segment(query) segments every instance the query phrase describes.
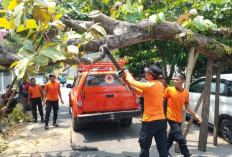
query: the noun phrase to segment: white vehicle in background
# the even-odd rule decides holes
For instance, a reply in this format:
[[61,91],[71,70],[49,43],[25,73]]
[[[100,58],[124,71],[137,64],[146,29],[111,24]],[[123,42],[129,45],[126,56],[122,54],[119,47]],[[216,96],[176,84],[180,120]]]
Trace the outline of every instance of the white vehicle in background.
[[43,89],[44,87],[46,82],[44,76],[42,75],[36,75],[38,76],[34,76],[35,80],[36,80],[36,84],[38,84],[42,86]]
[[[232,144],[232,74],[221,74],[220,86],[219,107],[219,131],[225,140]],[[192,83],[189,90],[190,96],[190,106],[194,109],[204,87],[205,82],[205,78],[200,78]],[[216,77],[214,76],[212,80],[211,87],[210,105],[209,118],[209,127],[213,127],[214,122],[215,102],[216,81]],[[197,114],[201,116],[202,106],[202,102],[198,110]]]

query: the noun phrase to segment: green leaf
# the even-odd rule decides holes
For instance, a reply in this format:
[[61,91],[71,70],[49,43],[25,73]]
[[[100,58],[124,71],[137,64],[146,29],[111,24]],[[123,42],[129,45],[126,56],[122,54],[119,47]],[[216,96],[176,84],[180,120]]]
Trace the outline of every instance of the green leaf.
[[125,17],[126,21],[133,23],[134,23],[138,22],[136,18],[133,14],[127,14]]
[[116,10],[114,10],[111,16],[111,18],[116,19],[120,16],[120,11]]
[[67,40],[67,41],[71,39],[80,39],[81,37],[81,35],[79,34],[66,34],[68,35]]
[[132,12],[133,10],[130,0],[128,0],[126,1],[126,5],[124,4],[123,6],[127,12]]
[[47,7],[55,7],[56,3],[55,5],[55,2],[50,2],[42,0],[36,0],[34,1],[41,5]]
[[79,51],[78,47],[73,45],[69,45],[67,48],[69,52],[73,53],[74,54],[78,54],[79,52]]
[[107,34],[104,28],[99,25],[98,23],[95,24],[90,27],[90,31],[92,29],[94,29],[103,35],[106,36]]
[[15,68],[15,72],[16,76],[20,77],[18,78],[23,78],[26,71],[27,67],[29,61],[28,58],[23,58],[25,59],[20,60]]
[[149,17],[149,20],[153,23],[157,23],[157,21],[158,19],[156,14],[152,15]]
[[2,0],[2,5],[4,9],[4,10],[8,10],[9,0]]
[[44,49],[41,51],[41,54],[45,56],[54,60],[61,60],[66,59],[63,53],[52,47],[48,47]]
[[45,57],[47,56],[41,55],[37,57],[36,60],[37,64],[40,66],[47,66],[49,61],[49,58]]
[[5,67],[0,65],[0,69],[5,69]]
[[165,16],[163,12],[160,12],[158,15],[160,20],[160,24],[161,23],[165,22]]
[[23,13],[23,9],[24,3],[23,2],[21,3],[17,6],[14,8],[14,11],[13,16],[17,17],[14,19],[14,20],[16,27],[20,26],[21,22],[21,17]]
[[193,21],[195,25],[195,26],[199,29],[197,30],[204,31],[208,30],[208,26],[205,22],[203,18],[203,16],[197,16],[196,19],[195,17]]
[[34,50],[32,41],[28,40],[26,40],[25,42],[24,40],[23,47],[27,50],[33,51]]
[[88,29],[85,23],[82,23],[78,25],[80,25],[80,26],[87,30],[88,30]]
[[26,57],[31,55],[31,52],[27,51],[26,49],[22,47],[19,51],[18,54],[20,57]]
[[217,25],[213,23],[208,19],[203,20],[205,21],[205,22],[208,26],[210,28],[216,29],[217,27]]

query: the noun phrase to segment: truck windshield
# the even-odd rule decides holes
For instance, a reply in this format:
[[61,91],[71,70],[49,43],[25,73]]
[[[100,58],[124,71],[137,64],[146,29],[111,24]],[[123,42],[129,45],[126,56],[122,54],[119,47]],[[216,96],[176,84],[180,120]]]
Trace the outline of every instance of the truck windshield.
[[[111,83],[107,83],[105,80],[105,76],[107,75],[88,75],[86,79],[85,84],[84,86],[88,87],[95,86],[113,86],[120,85],[118,81],[116,80],[115,80]],[[115,78],[115,75],[111,75],[114,76]]]

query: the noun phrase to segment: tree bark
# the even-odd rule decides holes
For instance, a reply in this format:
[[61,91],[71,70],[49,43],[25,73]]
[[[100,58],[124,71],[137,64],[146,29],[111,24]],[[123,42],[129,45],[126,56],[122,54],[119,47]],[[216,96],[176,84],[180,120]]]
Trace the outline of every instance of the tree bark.
[[12,96],[10,96],[5,108],[1,108],[0,122],[0,124],[8,108],[9,107],[13,97],[15,94],[22,80],[23,79],[20,79],[16,87],[13,91],[11,95]]
[[205,92],[203,101],[202,114],[201,113],[202,120],[202,124],[200,126],[200,131],[198,145],[198,149],[201,151],[205,152],[206,150],[207,141],[208,135],[208,125],[209,113],[210,103],[211,85],[212,76],[213,66],[213,60],[212,58],[208,58],[207,63],[207,68],[205,81],[204,92]]
[[15,61],[20,60],[20,57],[18,55],[11,52],[4,46],[2,46],[4,45],[0,43],[0,65],[7,66],[7,67],[12,63]]
[[216,67],[216,86],[215,101],[215,107],[214,122],[213,138],[213,143],[216,147],[217,145],[217,140],[218,132],[219,116],[219,100],[220,84],[220,79],[221,71],[220,67]]

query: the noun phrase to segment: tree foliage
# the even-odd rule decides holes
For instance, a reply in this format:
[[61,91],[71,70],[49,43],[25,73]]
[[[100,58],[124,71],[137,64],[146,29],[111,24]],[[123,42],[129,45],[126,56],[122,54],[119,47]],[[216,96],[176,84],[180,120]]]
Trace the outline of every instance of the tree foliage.
[[[143,18],[148,18],[152,21],[156,22],[160,22],[164,21],[164,18],[171,21],[175,21],[185,27],[192,30],[206,35],[211,35],[208,31],[210,29],[215,29],[218,27],[231,27],[231,20],[227,20],[232,16],[232,6],[230,0],[216,1],[202,1],[198,0],[192,1],[182,0],[174,1],[166,0],[156,1],[158,2],[143,0],[141,1],[134,1],[134,4],[130,7],[134,9],[138,7],[143,8]],[[141,63],[141,56],[137,53],[150,53],[150,58],[162,59],[161,66],[164,65],[169,64],[172,66],[176,65],[180,72],[184,72],[187,64],[188,52],[188,48],[178,44],[165,41],[156,41],[152,43],[152,47],[147,46],[145,50],[140,48],[145,44],[139,44],[135,45],[130,48],[120,49],[119,54],[123,56],[125,55],[129,56],[133,58],[133,62],[129,62],[129,66],[132,71],[134,71],[133,69],[139,69],[139,73],[135,72],[135,75],[140,76],[143,72],[144,64],[143,60]],[[193,77],[197,78],[205,74],[206,64],[206,58],[202,55],[200,55],[197,61],[195,69],[193,73]],[[114,11],[111,16],[112,17],[120,19],[124,19],[125,14],[123,11],[123,5],[119,9]],[[212,37],[228,45],[232,45],[231,39],[226,39],[223,37],[212,36]],[[157,54],[157,51],[155,50],[155,46],[161,48],[163,53],[163,57]],[[222,72],[227,73],[229,68],[223,68]],[[136,20],[131,22],[137,22]]]
[[[85,21],[89,21],[88,13],[94,10],[99,10],[112,18],[136,24],[146,18],[150,20],[150,22],[159,24],[168,21],[178,21],[176,23],[201,34],[209,36],[215,40],[225,44],[231,46],[231,41],[228,33],[218,36],[210,31],[220,27],[231,27],[231,22],[228,17],[231,17],[231,4],[229,0],[207,1],[194,0],[190,2],[186,0],[179,0],[175,1],[167,0],[153,1],[141,0],[137,1],[129,0],[124,1],[108,0],[81,0],[73,1],[67,0],[54,2],[53,0],[28,0],[24,1],[18,0],[2,0],[3,11],[1,10],[0,26],[23,37],[22,46],[17,54],[23,59],[13,63],[10,68],[15,68],[17,76],[22,77],[26,74],[34,75],[35,73],[44,71],[45,67],[48,65],[59,63],[63,65],[65,61],[72,60],[80,61],[86,52],[82,45],[93,41],[97,41],[101,36],[106,37],[109,30],[105,30],[100,23],[92,23],[84,22],[78,25],[84,30],[79,32],[64,25],[65,20],[70,22],[73,19]],[[180,71],[184,71],[188,54],[188,48],[171,41],[155,41],[151,42],[137,44],[130,47],[120,49],[117,53],[121,56],[128,56],[130,61],[128,66],[134,72],[138,70],[137,74],[142,73],[144,67],[157,60],[161,66],[166,64],[177,65]],[[201,56],[198,62],[205,63],[205,58]],[[193,74],[201,75],[202,73],[198,70]],[[80,41],[74,45],[70,40]],[[192,38],[190,33],[188,38]],[[230,53],[230,49],[226,52]],[[153,30],[147,30],[148,32]],[[203,67],[197,69],[202,69]]]

